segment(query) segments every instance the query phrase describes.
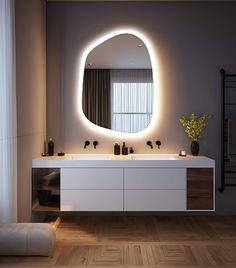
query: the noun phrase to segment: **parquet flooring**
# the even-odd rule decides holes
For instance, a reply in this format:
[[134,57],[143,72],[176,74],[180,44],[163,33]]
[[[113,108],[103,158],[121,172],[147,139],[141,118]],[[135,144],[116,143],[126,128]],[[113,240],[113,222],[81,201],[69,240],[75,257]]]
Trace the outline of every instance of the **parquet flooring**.
[[204,267],[232,267],[236,268],[236,217],[228,217],[202,216],[190,217],[186,216],[182,217],[176,216],[171,217],[163,216],[80,216],[78,217],[64,217],[54,223],[56,230],[57,236],[55,248],[52,257],[0,257],[0,266],[37,267],[92,267],[96,268],[101,267],[151,267],[168,268],[177,267],[181,268]]

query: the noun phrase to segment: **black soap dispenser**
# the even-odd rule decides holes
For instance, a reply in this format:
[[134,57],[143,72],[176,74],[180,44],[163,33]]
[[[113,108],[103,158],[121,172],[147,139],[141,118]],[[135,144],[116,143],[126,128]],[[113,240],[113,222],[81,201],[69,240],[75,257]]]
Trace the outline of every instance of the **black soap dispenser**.
[[120,146],[117,141],[116,143],[115,141],[114,150],[114,155],[120,155]]
[[53,138],[50,138],[48,144],[48,152],[49,156],[53,156],[54,154],[54,143],[52,139]]
[[122,155],[128,155],[128,147],[126,147],[125,142],[123,142],[122,151]]

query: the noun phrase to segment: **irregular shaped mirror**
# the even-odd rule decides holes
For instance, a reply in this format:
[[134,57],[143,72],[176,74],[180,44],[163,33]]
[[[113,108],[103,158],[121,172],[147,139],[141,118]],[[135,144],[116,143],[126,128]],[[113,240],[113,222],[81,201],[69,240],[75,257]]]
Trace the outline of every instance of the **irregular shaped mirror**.
[[116,131],[131,133],[139,132],[147,127],[151,120],[153,109],[153,79],[151,62],[149,54],[145,44],[137,37],[131,34],[120,34],[104,42],[96,47],[88,54],[85,65],[83,84],[83,89],[82,104],[83,112],[90,121],[98,126]]

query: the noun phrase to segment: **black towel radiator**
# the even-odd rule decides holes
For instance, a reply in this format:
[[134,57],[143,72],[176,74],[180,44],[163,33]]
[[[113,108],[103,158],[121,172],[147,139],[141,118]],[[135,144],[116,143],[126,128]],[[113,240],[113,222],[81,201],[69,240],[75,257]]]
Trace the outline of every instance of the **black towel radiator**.
[[222,89],[221,94],[222,103],[221,122],[221,134],[222,144],[221,165],[221,185],[218,192],[223,192],[226,186],[236,186],[236,74],[230,74],[225,72],[224,69],[220,69],[221,77],[221,85]]

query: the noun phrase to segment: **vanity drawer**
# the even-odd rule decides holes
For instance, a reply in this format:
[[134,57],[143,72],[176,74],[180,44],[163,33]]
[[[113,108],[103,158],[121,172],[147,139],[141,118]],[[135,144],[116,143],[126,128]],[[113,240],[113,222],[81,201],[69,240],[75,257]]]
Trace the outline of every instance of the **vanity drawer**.
[[72,189],[70,190],[79,189],[123,189],[123,168],[61,168],[61,189]]
[[186,190],[124,190],[124,211],[186,211]]
[[123,211],[123,190],[61,190],[61,211]]
[[127,189],[186,189],[186,168],[124,168],[124,188]]

